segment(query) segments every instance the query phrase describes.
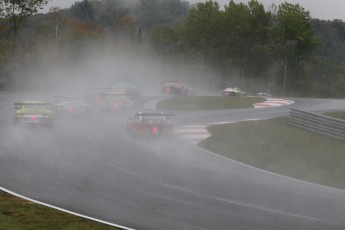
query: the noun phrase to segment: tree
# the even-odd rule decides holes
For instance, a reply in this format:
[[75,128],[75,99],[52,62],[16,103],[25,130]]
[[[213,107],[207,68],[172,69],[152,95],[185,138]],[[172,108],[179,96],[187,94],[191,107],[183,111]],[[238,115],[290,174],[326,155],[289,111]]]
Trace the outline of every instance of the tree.
[[220,32],[220,27],[218,26],[220,22],[221,16],[218,3],[211,0],[209,0],[204,3],[198,3],[196,7],[191,9],[189,16],[186,21],[182,30],[183,39],[186,46],[191,49],[194,54],[198,54],[199,50],[201,52],[204,59],[205,63],[208,63],[210,56],[214,55],[215,49],[217,48],[217,44],[219,40]]
[[22,21],[25,17],[33,15],[38,12],[38,10],[43,8],[43,6],[47,4],[49,0],[0,0],[1,12],[1,17],[6,19],[10,23],[12,35],[12,51],[15,52],[16,50],[18,36],[18,32],[21,25]]
[[303,64],[309,61],[318,46],[319,42],[314,29],[309,11],[306,10],[298,4],[294,5],[286,2],[278,5],[278,11],[276,16],[277,20],[276,24],[272,25],[272,42],[277,55],[283,62],[284,67],[283,88],[284,94],[287,90],[288,86],[290,91],[303,91],[308,85],[307,75],[303,74]]
[[137,8],[132,12],[133,16],[139,21],[141,26],[144,31],[148,31],[156,27],[167,26],[165,25],[171,26],[172,24],[176,24],[182,21],[188,16],[189,4],[187,1],[175,0],[138,0],[139,4]]
[[84,0],[81,2],[76,2],[75,5],[74,3],[70,9],[71,15],[72,15],[80,20],[85,21],[90,21],[94,20],[94,10],[91,5],[90,5],[88,0]]
[[166,27],[159,28],[155,28],[151,33],[150,37],[152,45],[156,50],[159,53],[168,56],[176,56],[177,54],[179,42],[179,35],[177,29],[173,28],[174,27],[164,26]]
[[270,23],[271,16],[270,12],[266,12],[263,5],[259,3],[255,0],[251,0],[248,4],[249,12],[249,25],[248,38],[249,45],[248,66],[245,70],[250,76],[257,77],[262,77],[262,74],[267,71],[272,64],[271,50],[269,47],[269,37],[268,30]]

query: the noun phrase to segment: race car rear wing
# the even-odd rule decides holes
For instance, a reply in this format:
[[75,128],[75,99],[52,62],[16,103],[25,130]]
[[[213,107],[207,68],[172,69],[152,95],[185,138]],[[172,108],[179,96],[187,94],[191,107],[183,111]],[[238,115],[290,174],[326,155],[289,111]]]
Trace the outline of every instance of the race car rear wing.
[[109,92],[105,93],[101,93],[98,95],[117,95],[121,96],[122,95],[126,96],[127,95],[132,95],[130,93],[126,93],[116,92]]
[[56,101],[64,99],[81,99],[86,101],[87,99],[87,97],[83,96],[56,96],[54,97],[55,101]]
[[87,98],[84,96],[80,96],[76,95],[78,96],[57,96],[53,97],[56,99],[57,98]]
[[28,105],[28,106],[33,105],[45,106],[49,106],[51,109],[53,106],[53,104],[52,103],[44,102],[22,102],[20,103],[16,102],[15,104],[14,102],[14,107],[16,110],[20,109],[21,106]]
[[165,113],[136,113],[133,115],[138,116],[175,116],[175,114]]

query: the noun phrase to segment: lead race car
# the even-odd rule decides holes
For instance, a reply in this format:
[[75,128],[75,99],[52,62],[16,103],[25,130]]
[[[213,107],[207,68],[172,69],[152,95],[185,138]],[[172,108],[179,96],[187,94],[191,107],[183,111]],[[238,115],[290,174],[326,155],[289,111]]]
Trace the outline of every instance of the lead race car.
[[38,126],[42,126],[46,127],[53,128],[54,124],[54,116],[53,107],[52,103],[45,102],[41,101],[25,101],[21,102],[18,102],[14,103],[15,113],[15,118],[14,122],[16,126],[20,124],[25,125]]
[[127,130],[133,138],[138,137],[143,137],[167,135],[172,135],[174,131],[172,122],[171,121],[171,117],[175,115],[162,112],[137,112],[132,116],[128,118],[127,125]]

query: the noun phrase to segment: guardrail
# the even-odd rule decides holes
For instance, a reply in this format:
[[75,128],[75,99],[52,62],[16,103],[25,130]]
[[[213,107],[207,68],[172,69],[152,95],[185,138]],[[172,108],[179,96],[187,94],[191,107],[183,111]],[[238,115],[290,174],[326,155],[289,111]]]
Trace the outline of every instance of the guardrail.
[[340,139],[345,140],[345,120],[343,120],[326,116],[293,108],[291,108],[290,112],[290,116],[289,123],[296,126],[312,131]]

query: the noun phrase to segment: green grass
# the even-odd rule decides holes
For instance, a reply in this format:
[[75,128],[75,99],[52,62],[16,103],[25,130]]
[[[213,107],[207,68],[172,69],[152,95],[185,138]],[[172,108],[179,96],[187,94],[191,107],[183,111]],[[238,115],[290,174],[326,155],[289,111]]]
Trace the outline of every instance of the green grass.
[[290,125],[287,117],[260,121],[250,121],[232,124],[220,125],[216,125],[209,127],[209,131],[214,135],[198,144],[199,146],[214,152],[244,163],[250,165],[280,174],[295,178],[338,188],[345,189],[345,181],[344,177],[345,173],[345,141],[315,133]]
[[[213,135],[199,144],[200,147],[250,165],[280,174],[295,178],[338,188],[345,189],[345,181],[344,177],[345,173],[345,141],[315,133],[290,125],[287,118],[279,118],[263,121],[251,121],[232,124],[210,126],[209,130]],[[157,108],[165,110],[207,110],[224,109],[251,108],[256,103],[262,102],[266,99],[258,97],[223,97],[219,96],[207,97],[189,97],[175,97],[164,100],[158,103]],[[332,113],[327,115],[341,119],[345,119],[345,112]]]
[[334,112],[325,114],[325,115],[336,118],[340,119],[345,120],[345,111],[341,111],[337,112]]
[[48,230],[52,229],[57,230],[79,230],[81,229],[86,230],[91,229],[104,230],[117,229],[117,228],[89,220],[69,214],[50,208],[24,200],[0,191],[0,230]]
[[170,98],[160,101],[157,105],[157,109],[168,110],[178,110],[182,111],[183,110],[187,111],[208,110],[219,110],[228,109],[249,108],[253,108],[253,104],[258,103],[265,101],[265,99],[261,97],[239,97],[235,96],[231,97],[221,96],[180,96],[178,97]]

